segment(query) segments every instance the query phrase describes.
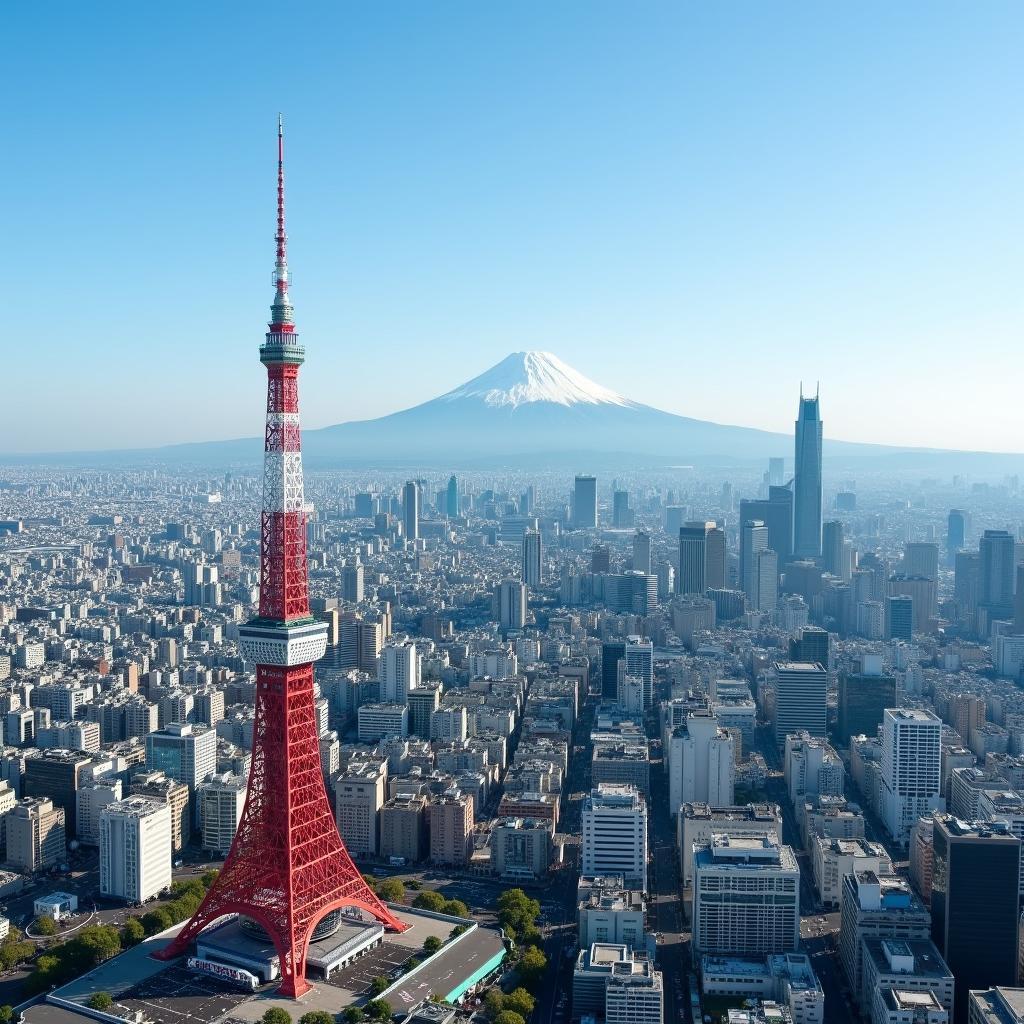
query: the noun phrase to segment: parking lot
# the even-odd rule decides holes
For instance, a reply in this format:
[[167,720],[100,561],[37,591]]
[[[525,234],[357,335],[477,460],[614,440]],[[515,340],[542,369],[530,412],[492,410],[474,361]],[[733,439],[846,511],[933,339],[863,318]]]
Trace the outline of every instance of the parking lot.
[[142,1011],[145,1019],[156,1024],[183,1024],[188,1021],[212,1023],[252,996],[216,978],[190,972],[181,966],[172,966],[167,970],[144,980],[118,997],[117,1002],[133,1010]]
[[332,973],[328,981],[330,985],[345,989],[358,995],[365,995],[374,979],[380,975],[392,980],[392,974],[397,977],[403,967],[412,957],[414,951],[408,947],[385,941],[381,945],[344,967]]

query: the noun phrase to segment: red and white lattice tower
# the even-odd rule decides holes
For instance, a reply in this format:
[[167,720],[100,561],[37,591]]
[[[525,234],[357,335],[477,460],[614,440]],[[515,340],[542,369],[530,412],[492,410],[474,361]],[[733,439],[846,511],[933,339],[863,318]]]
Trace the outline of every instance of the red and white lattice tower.
[[183,954],[202,929],[225,915],[239,914],[256,922],[272,938],[280,959],[282,995],[299,996],[310,988],[305,978],[307,945],[315,927],[329,914],[345,907],[359,907],[393,930],[406,928],[368,888],[347,852],[334,821],[322,774],[313,685],[313,663],[325,654],[328,628],[309,614],[305,514],[297,382],[305,352],[296,335],[289,292],[284,209],[283,131],[279,120],[275,291],[271,322],[259,355],[268,372],[261,541],[261,577],[259,615],[240,629],[240,645],[248,660],[257,664],[254,737],[246,805],[224,867],[193,918],[158,956],[164,960]]

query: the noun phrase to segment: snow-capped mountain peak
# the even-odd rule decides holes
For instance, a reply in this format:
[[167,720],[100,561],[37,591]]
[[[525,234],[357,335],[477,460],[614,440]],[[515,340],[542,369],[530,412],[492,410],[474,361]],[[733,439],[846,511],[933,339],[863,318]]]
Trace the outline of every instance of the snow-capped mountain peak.
[[547,402],[565,406],[581,404],[633,407],[635,403],[587,378],[551,353],[540,351],[514,352],[485,372],[441,397],[440,401],[451,402],[468,399],[475,399],[490,407],[504,407],[513,409],[528,403]]

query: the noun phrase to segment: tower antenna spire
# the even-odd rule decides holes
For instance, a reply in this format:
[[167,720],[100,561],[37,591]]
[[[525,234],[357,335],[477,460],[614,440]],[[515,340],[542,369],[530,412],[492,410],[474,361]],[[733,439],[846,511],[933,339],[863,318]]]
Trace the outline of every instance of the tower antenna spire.
[[287,237],[285,229],[285,199],[283,114],[279,113],[277,138],[278,152],[277,183],[277,219],[275,239],[276,253],[273,277],[275,292],[274,301],[271,308],[272,318],[270,326],[272,330],[290,332],[294,330],[294,317],[289,295],[290,278],[287,261]]

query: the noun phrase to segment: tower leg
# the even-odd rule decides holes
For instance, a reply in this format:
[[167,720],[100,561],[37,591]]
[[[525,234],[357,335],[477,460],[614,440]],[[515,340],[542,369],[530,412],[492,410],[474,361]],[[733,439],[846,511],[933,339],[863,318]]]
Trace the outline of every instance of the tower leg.
[[310,987],[305,978],[307,944],[316,924],[331,910],[357,906],[395,932],[407,928],[373,893],[355,866],[342,841],[332,815],[322,775],[314,707],[312,664],[284,667],[258,665],[254,744],[245,809],[224,867],[194,917],[165,948],[153,955],[166,960],[183,954],[203,929],[225,915],[240,914],[256,919],[272,939],[280,959],[281,995],[300,996]]

